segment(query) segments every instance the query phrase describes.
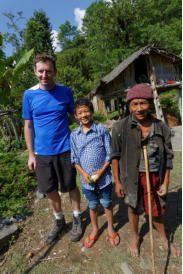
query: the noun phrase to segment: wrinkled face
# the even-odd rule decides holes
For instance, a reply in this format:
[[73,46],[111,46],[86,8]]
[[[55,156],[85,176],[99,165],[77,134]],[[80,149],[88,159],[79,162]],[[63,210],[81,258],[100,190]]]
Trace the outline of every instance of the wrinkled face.
[[135,99],[131,100],[131,101],[129,105],[129,107],[131,111],[134,115],[136,117],[137,121],[145,121],[149,112],[150,104],[150,102],[148,100],[144,99]]
[[58,72],[55,70],[53,65],[52,62],[48,61],[44,62],[41,61],[37,63],[35,69],[34,67],[34,72],[37,77],[39,81],[40,87],[43,89],[48,89],[53,87],[54,83],[54,77],[56,76],[56,72]]
[[82,106],[76,107],[76,111],[75,115],[76,119],[78,119],[82,124],[83,125],[87,126],[90,125],[91,125],[92,121],[92,117],[93,113],[88,106],[84,105]]

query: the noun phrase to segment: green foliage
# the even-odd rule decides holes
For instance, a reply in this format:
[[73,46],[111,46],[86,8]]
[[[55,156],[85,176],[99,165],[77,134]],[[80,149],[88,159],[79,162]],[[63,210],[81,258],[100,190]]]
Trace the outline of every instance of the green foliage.
[[75,99],[82,97],[91,91],[92,81],[90,74],[90,66],[87,61],[86,51],[87,50],[81,47],[77,47],[79,48],[71,48],[60,52],[57,56],[57,76],[56,80],[70,87],[72,90],[74,94]]
[[80,126],[76,123],[71,123],[73,124],[69,125],[69,127],[71,131],[76,128]]
[[18,152],[20,153],[11,152],[11,153],[0,154],[0,190],[1,188],[0,197],[0,217],[5,217],[14,215],[19,216],[25,215],[28,211],[29,201],[28,195],[34,190],[36,185],[36,181],[35,174],[29,171],[27,167],[27,154]]
[[60,43],[62,50],[67,49],[70,47],[72,47],[72,41],[73,37],[77,34],[77,30],[76,26],[72,26],[69,21],[66,21],[64,25],[63,23],[59,28],[60,28],[60,31],[58,35],[58,39]]
[[168,1],[164,0],[151,0],[153,1],[140,0],[136,1],[120,0],[110,2],[96,1],[89,6],[86,12],[83,22],[83,29],[86,41],[85,42],[87,49],[88,58],[92,67],[94,80],[102,77],[116,66],[123,60],[135,51],[150,43],[155,43],[156,45],[164,47],[175,54],[181,55],[181,0],[172,0]]
[[35,11],[33,15],[28,21],[26,26],[25,39],[25,47],[27,50],[34,49],[35,55],[39,53],[47,53],[53,55],[54,55],[54,53],[52,43],[51,25],[48,18],[46,16],[45,12],[42,10],[38,11]]
[[10,30],[10,31],[4,34],[5,39],[5,43],[9,43],[15,48],[16,52],[20,50],[23,46],[24,42],[25,29],[23,29],[20,27],[18,22],[25,19],[25,17],[23,17],[23,12],[21,11],[19,11],[15,13],[17,14],[13,14],[10,12],[4,12],[3,14],[8,20],[7,25]]
[[160,102],[162,107],[165,112],[173,116],[174,116],[180,120],[180,114],[178,106],[178,100],[177,91],[175,90],[173,91],[169,91],[165,93],[162,93],[160,97]]
[[98,112],[95,112],[93,115],[93,120],[98,123],[105,123],[107,119],[106,116]]
[[108,115],[108,118],[111,120],[118,120],[119,116],[119,115],[118,111],[115,111],[111,113]]
[[23,55],[19,61],[16,65],[13,71],[13,78],[15,82],[15,78],[16,80],[18,76],[19,78],[19,76],[25,68],[29,61],[33,55],[34,53],[34,49],[30,49],[29,51],[25,51]]
[[16,86],[16,84],[19,84],[19,81],[22,76],[24,70],[26,66],[30,60],[33,55],[34,51],[33,49],[30,50],[23,53],[20,59],[14,68],[10,67],[6,68],[5,66],[4,69],[4,73],[3,71],[1,75],[0,73],[0,95],[1,103],[5,105],[9,104],[11,99],[12,87],[12,86]]
[[25,141],[24,137],[20,136],[19,139],[19,143],[15,138],[15,136],[11,142],[11,146],[9,149],[9,141],[5,139],[1,138],[0,141],[0,153],[5,153],[9,151],[10,148],[12,152],[13,151],[19,151],[21,147],[21,149],[26,149]]

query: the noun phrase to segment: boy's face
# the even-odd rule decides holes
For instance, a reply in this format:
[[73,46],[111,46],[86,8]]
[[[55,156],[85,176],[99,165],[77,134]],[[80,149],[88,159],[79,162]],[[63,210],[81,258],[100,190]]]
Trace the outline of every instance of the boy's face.
[[84,105],[82,106],[76,107],[76,111],[75,115],[76,119],[78,119],[82,124],[82,125],[86,126],[91,125],[92,121],[92,117],[93,113],[88,106]]
[[131,111],[134,115],[136,117],[137,121],[145,121],[147,118],[147,116],[149,112],[150,104],[148,100],[146,99],[134,99],[130,102],[129,107]]

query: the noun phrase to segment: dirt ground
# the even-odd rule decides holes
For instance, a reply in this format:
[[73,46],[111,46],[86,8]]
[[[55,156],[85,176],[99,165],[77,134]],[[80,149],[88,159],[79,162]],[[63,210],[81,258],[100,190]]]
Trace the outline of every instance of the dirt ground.
[[[52,213],[48,206],[47,198],[42,199],[34,198],[31,209],[32,214],[19,224],[20,228],[19,234],[11,239],[8,247],[1,251],[0,256],[0,273],[87,273],[100,274],[123,273],[127,274],[136,273],[152,273],[150,242],[148,230],[148,221],[143,212],[140,217],[140,234],[141,238],[140,257],[136,258],[131,257],[126,253],[131,237],[131,232],[127,214],[127,208],[123,201],[118,199],[114,193],[113,198],[114,225],[116,230],[120,234],[121,241],[118,247],[112,247],[107,239],[107,225],[105,216],[102,207],[100,209],[99,225],[101,234],[98,240],[91,249],[86,249],[83,244],[83,240],[91,230],[89,214],[86,200],[83,195],[81,206],[84,228],[83,238],[78,242],[74,243],[69,240],[72,224],[72,212],[68,195],[64,194],[62,197],[62,203],[66,221],[66,227],[56,242],[49,246],[45,244],[45,240],[46,236],[51,229],[54,223],[54,218]],[[170,191],[167,198],[166,215],[164,216],[166,232],[170,240],[176,243],[181,247],[181,218],[182,214],[181,189],[181,180],[175,173],[172,177]],[[156,230],[154,228],[155,262],[157,273],[181,273],[182,268],[181,263],[181,256],[178,258],[173,258],[169,251],[164,249],[161,243]]]

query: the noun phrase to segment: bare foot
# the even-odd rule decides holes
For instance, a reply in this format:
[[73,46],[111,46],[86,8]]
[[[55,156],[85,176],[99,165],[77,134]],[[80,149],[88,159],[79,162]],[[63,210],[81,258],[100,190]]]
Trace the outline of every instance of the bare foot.
[[180,248],[172,243],[171,242],[169,243],[166,237],[166,239],[161,238],[163,244],[166,249],[170,249],[171,253],[172,253],[173,257],[177,257],[180,256]]
[[133,257],[138,257],[139,255],[139,236],[134,236],[128,249],[128,253]]
[[173,256],[176,257],[180,256],[180,248],[172,243],[170,243],[170,250]]

